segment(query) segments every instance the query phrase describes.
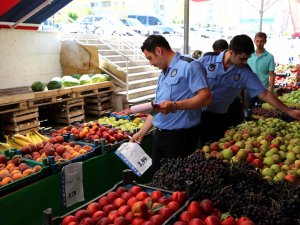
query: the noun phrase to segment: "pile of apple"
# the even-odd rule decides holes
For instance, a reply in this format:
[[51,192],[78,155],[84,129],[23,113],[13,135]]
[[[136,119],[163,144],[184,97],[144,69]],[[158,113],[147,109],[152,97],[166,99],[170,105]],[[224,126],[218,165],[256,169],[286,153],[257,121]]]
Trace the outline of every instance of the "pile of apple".
[[235,218],[227,213],[228,214],[222,214],[222,213],[219,209],[214,207],[212,201],[209,199],[204,199],[201,201],[191,201],[185,211],[182,212],[179,217],[179,220],[174,223],[174,225],[254,225],[256,224],[247,217],[245,217]]
[[135,133],[135,130],[139,129],[143,126],[144,122],[140,117],[137,117],[131,121],[127,119],[116,119],[116,117],[103,117],[98,119],[98,123],[101,124],[106,124],[110,125],[114,128],[117,128],[127,132],[134,133]]
[[22,153],[23,157],[28,159],[32,159],[38,162],[42,162],[44,158],[45,159],[48,159],[49,156],[54,156],[54,160],[58,162],[60,161],[69,160],[73,159],[77,157],[85,154],[93,150],[94,149],[90,145],[86,145],[82,146],[77,144],[73,141],[69,142],[65,142],[62,136],[57,136],[55,137],[51,137],[48,141],[44,141],[36,144],[31,144],[27,146],[22,147],[20,150]]
[[[286,94],[283,95],[278,97],[281,101],[291,108],[295,108],[300,109],[300,100],[299,102],[300,96],[300,89],[292,91],[290,93]],[[272,106],[267,103],[263,103],[262,106],[262,108],[269,109],[275,109]]]
[[246,160],[259,168],[264,178],[271,182],[271,181],[278,182],[276,181],[286,180],[296,184],[300,179],[300,123],[296,122],[292,122],[288,123],[276,118],[267,118],[265,119],[260,119],[257,121],[249,121],[242,124],[235,128],[226,131],[224,138],[221,139],[208,145],[204,145],[201,150],[208,156],[215,156],[223,159],[229,162],[234,162],[242,160]]
[[91,122],[80,124],[81,123],[77,123],[74,125],[66,126],[61,129],[57,130],[53,130],[51,131],[51,135],[52,137],[61,136],[67,134],[73,134],[73,137],[74,141],[80,141],[90,143],[92,143],[96,140],[98,140],[100,144],[100,139],[104,139],[106,144],[113,144],[117,142],[120,142],[124,140],[129,139],[128,137],[129,133],[122,130],[122,129],[118,128],[114,128],[113,129],[111,125],[102,125],[97,121],[89,121]]
[[19,155],[17,155],[13,156],[13,158],[9,160],[5,155],[1,154],[0,155],[0,187],[8,184],[38,172],[41,170],[41,166],[37,165],[33,167],[31,167],[24,162],[23,158]]
[[87,207],[76,211],[73,215],[69,215],[63,218],[62,225],[105,225],[109,224],[122,225],[161,225],[186,203],[186,195],[182,192],[174,192],[169,196],[165,196],[163,192],[159,190],[154,190],[150,193],[146,192],[142,187],[135,185],[128,189],[122,186],[118,187],[115,191],[110,191],[104,196],[100,197],[98,201],[88,204]]
[[115,112],[115,111],[111,113],[113,115],[118,117],[127,116],[134,115],[135,117],[144,118],[145,118],[149,115],[146,113],[137,113],[133,114],[130,110],[131,109],[125,109],[119,112]]

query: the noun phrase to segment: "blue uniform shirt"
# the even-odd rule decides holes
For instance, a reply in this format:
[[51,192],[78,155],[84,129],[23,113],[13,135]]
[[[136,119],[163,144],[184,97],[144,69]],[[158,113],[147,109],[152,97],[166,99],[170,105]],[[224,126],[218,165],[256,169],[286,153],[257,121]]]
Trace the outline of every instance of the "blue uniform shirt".
[[[208,87],[206,80],[206,73],[205,69],[201,63],[190,58],[183,56],[179,53],[176,53],[165,73],[162,71],[159,77],[158,82],[156,93],[156,97],[155,102],[158,103],[168,100],[171,101],[178,101],[191,98],[191,97],[195,96],[197,91],[204,88]],[[174,113],[170,113],[166,115],[159,113],[153,116],[153,125],[161,129],[171,130],[185,128],[190,128],[200,123],[201,108],[197,109],[191,110],[178,110]]]
[[203,64],[206,69],[209,86],[213,97],[213,101],[207,110],[214,113],[226,113],[230,105],[234,100],[240,93],[242,89],[246,89],[248,94],[252,97],[254,97],[265,91],[264,87],[256,74],[252,72],[248,65],[243,66],[239,67],[233,65],[225,71],[223,64],[223,59],[225,51],[219,53],[206,53],[198,60],[203,63]]

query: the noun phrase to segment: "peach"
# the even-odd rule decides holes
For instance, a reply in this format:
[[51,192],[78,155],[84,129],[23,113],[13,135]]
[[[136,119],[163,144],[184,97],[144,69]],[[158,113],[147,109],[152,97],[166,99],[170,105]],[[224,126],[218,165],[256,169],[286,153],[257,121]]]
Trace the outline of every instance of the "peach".
[[62,143],[64,142],[64,138],[61,136],[56,136],[55,138],[57,142],[61,144]]
[[36,152],[37,150],[37,146],[34,144],[29,144],[28,147],[30,147],[32,152]]
[[41,166],[39,165],[35,165],[37,166],[34,166],[32,170],[34,171],[32,172],[37,172],[41,170]]
[[10,177],[11,176],[8,170],[6,169],[4,169],[0,171],[0,179],[4,179],[6,177]]
[[79,152],[79,154],[83,155],[84,154],[88,152],[84,149],[80,149]]
[[33,173],[34,173],[33,169],[30,168],[23,171],[23,176],[28,176]]
[[17,173],[16,173],[12,175],[12,179],[13,181],[18,180],[22,178],[23,178],[23,176],[21,172]]
[[11,177],[7,177],[3,178],[1,182],[2,182],[2,185],[5,185],[10,183],[14,181],[13,180]]
[[31,147],[27,146],[25,146],[21,148],[20,150],[24,156],[25,153],[26,154],[30,154],[32,151]]
[[17,170],[13,170],[10,174],[11,174],[11,176],[17,173],[22,173],[19,169],[15,169]]
[[63,154],[66,150],[65,146],[61,145],[60,144],[57,148],[56,146],[56,151],[59,155],[63,155]]
[[79,149],[80,151],[81,147],[80,145],[76,145],[72,148],[74,148],[74,150],[78,151]]
[[7,164],[6,169],[9,170],[10,170],[10,169],[15,167],[15,164],[11,162]]
[[70,144],[69,145],[72,147],[73,147],[77,144],[73,141],[72,141],[68,143]]

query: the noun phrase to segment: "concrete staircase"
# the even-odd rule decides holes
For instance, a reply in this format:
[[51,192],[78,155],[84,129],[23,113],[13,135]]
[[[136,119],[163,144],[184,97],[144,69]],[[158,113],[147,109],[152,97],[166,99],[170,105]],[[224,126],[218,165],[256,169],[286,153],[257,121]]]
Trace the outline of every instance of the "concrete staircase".
[[154,98],[157,84],[157,80],[161,70],[150,65],[148,61],[144,56],[140,49],[140,47],[144,38],[128,36],[116,37],[113,36],[108,39],[101,39],[93,35],[77,35],[76,39],[82,43],[94,45],[98,47],[100,66],[102,70],[110,74],[116,86],[115,91],[116,97],[122,98],[123,102],[123,105],[142,103]]

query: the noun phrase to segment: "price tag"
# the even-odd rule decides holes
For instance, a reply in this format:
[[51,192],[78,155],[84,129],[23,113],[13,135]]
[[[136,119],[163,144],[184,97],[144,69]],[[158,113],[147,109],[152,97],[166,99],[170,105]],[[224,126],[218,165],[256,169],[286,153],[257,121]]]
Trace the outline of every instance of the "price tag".
[[115,152],[116,155],[121,158],[121,159],[137,176],[141,176],[152,164],[152,160],[145,152],[137,143],[127,142],[121,145]]
[[62,203],[64,207],[68,207],[76,203],[84,200],[83,180],[82,177],[82,162],[78,162],[70,164],[69,164],[65,166],[64,167],[61,173],[61,183]]

